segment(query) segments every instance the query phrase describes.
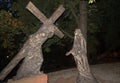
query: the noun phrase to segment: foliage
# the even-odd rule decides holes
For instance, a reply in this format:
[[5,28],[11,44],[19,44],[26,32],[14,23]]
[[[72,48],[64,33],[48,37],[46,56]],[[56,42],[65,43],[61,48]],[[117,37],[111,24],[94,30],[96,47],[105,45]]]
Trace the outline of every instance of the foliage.
[[[66,8],[66,12],[62,15],[64,16],[62,17],[54,24],[58,26],[60,30],[64,31],[66,35],[67,33],[68,36],[67,37],[71,37],[73,37],[74,32],[73,34],[73,32],[75,27],[76,27],[75,22],[73,22],[73,16],[70,15],[71,16],[70,19],[68,15],[70,14],[67,14],[68,10],[67,12],[68,9],[65,4],[64,2],[66,1],[62,0],[64,1],[61,0],[61,1],[52,0],[54,1],[46,0],[47,1],[39,0],[41,1],[36,0],[32,0],[32,1],[36,7],[40,10],[48,17],[50,17],[53,12],[57,9],[60,4],[64,3],[63,6],[64,4]],[[14,3],[13,9],[18,10],[19,12],[18,16],[20,17],[18,19],[22,21],[24,24],[25,22],[25,25],[29,26],[29,31],[27,32],[31,31],[31,34],[35,32],[34,31],[38,29],[41,25],[42,23],[33,15],[28,11],[26,10],[28,9],[25,9],[26,6],[29,1],[30,0],[22,1],[22,0],[16,3]],[[59,42],[57,41],[61,39],[57,38],[56,40],[56,37],[53,37],[53,38],[47,41],[44,47],[46,48],[45,51],[46,51],[46,49],[48,50],[50,45],[54,45],[52,44]],[[34,27],[36,27],[36,29],[34,30],[33,26]],[[69,25],[70,22],[72,25]],[[67,36],[65,36],[64,39],[67,38],[65,37]],[[68,29],[69,27],[69,31]],[[67,21],[68,20],[70,21]]]
[[88,50],[88,55],[89,53],[92,57],[93,54],[93,56],[97,54],[98,47],[100,42],[98,40],[97,35],[100,31],[100,22],[99,15],[99,11],[96,4],[91,4],[93,5],[89,5],[88,8],[88,25],[87,32],[87,36],[88,40],[87,38]]
[[[76,21],[75,15],[74,15],[75,13],[78,18],[80,13],[79,10],[79,0],[69,1],[69,2],[66,0],[51,0],[53,1],[47,0],[46,1],[40,0],[41,1],[35,0],[31,0],[36,6],[38,8],[48,17],[50,17],[50,16],[56,9],[60,4],[64,4],[62,5],[64,6],[66,10],[62,17],[55,23],[60,29],[61,30],[63,31],[65,35],[64,40],[61,40],[57,37],[53,37],[53,38],[47,41],[43,47],[44,48],[46,48],[45,51],[50,51],[49,48],[49,46],[55,44],[55,43],[59,43],[59,45],[66,46],[64,45],[68,42],[61,43],[65,40],[71,41],[69,42],[70,44],[73,40],[74,34],[74,29],[79,26],[78,25]],[[36,19],[34,15],[33,15],[25,9],[26,6],[29,1],[30,0],[24,0],[26,1],[21,0],[16,2],[15,2],[12,9],[17,10],[18,12],[18,16],[20,17],[16,19],[23,21],[21,22],[23,23],[29,27],[29,29],[24,28],[23,31],[25,34],[26,35],[28,36],[36,31],[42,23],[37,19]],[[96,25],[93,25],[96,23],[91,23],[90,25],[89,23],[90,29],[88,27],[88,32],[92,33],[97,32],[94,30],[97,30]],[[97,39],[92,35],[89,35],[91,36],[89,40],[88,38],[88,42],[91,38]],[[87,47],[89,47],[93,46],[91,40],[91,43],[87,45],[92,45]],[[94,42],[98,41],[96,40],[94,41],[93,42],[94,46],[95,46]],[[92,12],[88,13],[91,14],[92,14]],[[91,48],[94,49],[94,47]],[[91,2],[93,1],[88,1]],[[92,30],[91,28],[92,26]],[[15,35],[14,33],[13,35]],[[25,38],[27,38],[26,36]],[[93,52],[92,50],[91,52]],[[92,8],[91,9],[92,11]]]
[[25,26],[24,26],[22,22],[17,19],[13,17],[11,13],[3,10],[1,10],[0,13],[0,43],[1,41],[0,49],[8,49],[8,55],[7,56],[11,55],[9,56],[12,56],[17,50],[19,46],[20,48],[21,42],[25,41],[23,40],[24,36],[23,33],[24,35],[23,31]]
[[88,3],[91,4],[95,2],[95,0],[89,0]]
[[[119,0],[113,1],[115,0],[106,0],[108,1],[100,0],[89,0],[88,3],[88,28],[87,26],[88,36],[87,42],[88,50],[88,55],[93,55],[93,56],[97,55],[99,51],[103,49],[108,50],[115,50],[119,48],[120,46],[119,41],[120,43],[119,38],[120,34],[119,33],[119,20],[119,8],[120,10],[119,4]],[[4,48],[11,49],[13,50],[9,52],[13,52],[16,47],[16,45],[20,47],[30,34],[31,34],[38,30],[42,23],[33,15],[26,9],[25,8],[29,1],[30,0],[15,0],[13,1],[17,1],[13,3],[12,9],[16,11],[18,11],[18,18],[14,18],[11,14],[10,12],[2,11],[0,11],[0,20],[0,36],[1,48]],[[79,19],[80,12],[79,5],[79,0],[35,0],[31,0],[35,5],[38,9],[39,9],[48,17],[50,17],[53,12],[57,9],[57,8],[61,3],[65,8],[66,10],[60,19],[58,19],[55,23],[55,25],[59,27],[59,28],[65,35],[66,36],[62,39],[60,39],[56,36],[55,36],[51,39],[50,39],[45,43],[43,47],[44,51],[49,52],[50,50],[50,48],[49,47],[54,44],[56,44],[60,46],[64,47],[69,44],[67,43],[72,43],[73,41],[75,27],[76,29],[78,26],[78,22],[77,24],[76,17]],[[18,36],[20,37],[18,40]],[[103,47],[102,48],[102,49],[99,48]],[[17,41],[17,45],[16,43]]]
[[[120,12],[119,13],[120,8],[119,5],[120,1],[118,0],[113,1],[115,0],[107,0],[105,4],[104,1],[101,0],[99,3],[97,3],[100,15],[101,23],[101,28],[102,32],[101,36],[103,40],[101,40],[105,43],[102,45],[104,45],[106,50],[112,51],[115,50],[119,50],[120,48],[120,42],[119,44],[120,40],[119,38],[120,36],[120,28],[119,30],[120,24],[119,26],[120,18],[120,14],[119,16]],[[101,5],[102,3],[102,7]]]

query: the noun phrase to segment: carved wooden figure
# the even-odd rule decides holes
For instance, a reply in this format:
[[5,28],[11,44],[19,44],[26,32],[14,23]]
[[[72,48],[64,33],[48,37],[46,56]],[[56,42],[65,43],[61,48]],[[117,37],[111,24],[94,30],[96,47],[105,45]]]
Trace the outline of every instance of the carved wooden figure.
[[65,10],[63,6],[61,5],[52,15],[48,20],[46,17],[43,13],[36,8],[32,3],[33,2],[29,2],[26,8],[33,14],[42,22],[43,22],[43,24],[41,28],[36,32],[34,34],[30,35],[29,39],[27,40],[23,46],[23,47],[15,57],[7,66],[0,74],[0,80],[3,80],[9,73],[17,64],[19,61],[25,57],[25,58],[15,77],[15,79],[19,79],[25,77],[32,76],[30,75],[42,74],[42,72],[40,72],[40,69],[42,65],[43,61],[42,49],[42,45],[47,39],[52,37],[54,34],[60,37],[61,38],[65,35],[53,24],[61,15],[64,11]]
[[76,29],[75,32],[74,42],[73,47],[66,55],[72,54],[76,63],[78,72],[78,76],[76,82],[77,83],[97,83],[96,79],[95,79],[90,70],[87,58],[87,54],[86,41],[82,34],[80,29]]

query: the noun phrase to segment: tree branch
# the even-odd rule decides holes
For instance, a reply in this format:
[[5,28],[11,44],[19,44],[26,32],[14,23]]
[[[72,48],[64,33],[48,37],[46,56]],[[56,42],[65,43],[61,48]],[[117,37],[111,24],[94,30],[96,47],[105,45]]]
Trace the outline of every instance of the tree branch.
[[69,38],[74,39],[74,37],[64,30],[62,29],[60,29],[63,33],[67,35]]
[[80,22],[79,24],[79,19],[73,8],[72,3],[71,1],[69,2],[70,6],[69,7],[73,16],[75,17],[76,22],[79,28],[80,24],[79,26]]

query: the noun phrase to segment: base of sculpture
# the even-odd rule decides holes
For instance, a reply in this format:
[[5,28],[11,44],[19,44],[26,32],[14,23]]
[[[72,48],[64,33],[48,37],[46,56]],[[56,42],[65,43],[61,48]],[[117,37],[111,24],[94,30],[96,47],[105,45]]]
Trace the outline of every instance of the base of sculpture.
[[24,78],[19,80],[8,80],[8,83],[47,83],[48,79],[47,75],[45,74],[41,74],[43,75],[38,75]]

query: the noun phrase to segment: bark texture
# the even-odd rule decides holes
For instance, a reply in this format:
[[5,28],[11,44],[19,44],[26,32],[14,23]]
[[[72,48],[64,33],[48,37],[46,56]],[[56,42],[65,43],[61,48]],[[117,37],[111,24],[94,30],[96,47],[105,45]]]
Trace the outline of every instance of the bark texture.
[[85,39],[82,34],[80,30],[81,29],[76,29],[75,32],[74,42],[73,47],[70,51],[70,52],[67,53],[67,55],[72,54],[75,60],[77,66],[78,72],[78,76],[76,82],[77,83],[97,83],[96,79],[94,77],[92,74],[90,69],[89,66],[87,58],[87,54],[86,43]]
[[25,77],[32,76],[30,75],[42,74],[42,72],[40,72],[40,69],[42,65],[43,61],[42,49],[42,45],[47,39],[52,37],[54,34],[54,28],[51,26],[45,26],[45,25],[41,27],[43,28],[40,28],[37,32],[30,36],[30,37],[26,44],[27,44],[26,47],[26,49],[24,49],[26,53],[27,54],[23,54],[27,56],[25,58],[22,65],[18,71],[16,77],[18,79]]
[[78,25],[78,29],[79,27],[85,39],[87,39],[87,5],[88,1],[84,0],[80,0],[79,4],[80,14],[80,18],[79,19],[80,21]]

